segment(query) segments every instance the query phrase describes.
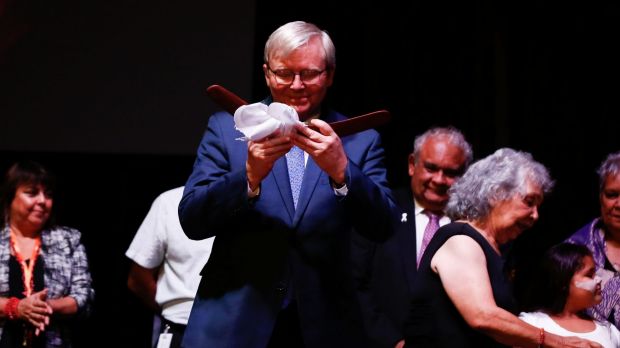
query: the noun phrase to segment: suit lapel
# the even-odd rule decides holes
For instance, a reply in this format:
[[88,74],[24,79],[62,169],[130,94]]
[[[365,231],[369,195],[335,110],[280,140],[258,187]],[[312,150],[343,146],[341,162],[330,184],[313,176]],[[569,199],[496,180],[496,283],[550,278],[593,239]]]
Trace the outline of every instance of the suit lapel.
[[276,185],[277,186],[289,216],[291,222],[295,215],[295,210],[291,191],[287,165],[285,155],[276,161],[272,170]]
[[[297,226],[307,207],[322,174],[322,170],[317,166],[312,157],[308,156],[300,193],[298,201],[298,205],[294,217],[293,226]],[[320,118],[328,123],[339,119],[338,114],[330,110],[323,110],[322,114]]]
[[[285,188],[281,187],[281,192],[283,196],[283,199],[291,216],[294,216],[293,221],[293,227],[297,226],[307,207],[322,174],[322,170],[317,166],[312,157],[308,156],[300,193],[298,201],[297,209],[294,208],[288,175],[288,171],[285,158],[283,161],[283,172],[277,180],[280,186],[286,186]],[[321,119],[327,122],[332,122],[345,118],[330,110],[326,111],[322,113]]]
[[295,215],[293,225],[296,226],[303,215],[308,205],[310,199],[315,189],[321,175],[322,171],[316,164],[310,156],[309,156],[307,161],[298,202],[297,210],[295,211]]
[[400,204],[402,213],[399,218],[397,232],[399,239],[400,252],[403,257],[401,258],[408,282],[410,291],[413,287],[414,279],[417,272],[416,258],[417,260],[416,243],[416,238],[415,209],[411,196],[405,200],[401,200]]

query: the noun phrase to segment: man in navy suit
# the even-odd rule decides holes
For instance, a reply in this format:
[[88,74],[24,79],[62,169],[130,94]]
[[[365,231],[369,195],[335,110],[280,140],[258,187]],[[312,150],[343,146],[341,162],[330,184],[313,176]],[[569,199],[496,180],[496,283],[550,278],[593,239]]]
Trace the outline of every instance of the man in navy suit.
[[[364,336],[351,273],[351,237],[354,231],[370,239],[381,240],[387,237],[393,205],[387,186],[383,151],[378,133],[370,130],[339,138],[327,123],[345,119],[342,115],[321,106],[327,90],[332,85],[335,69],[335,49],[329,36],[313,24],[302,22],[291,22],[277,29],[266,42],[263,71],[272,96],[264,103],[279,102],[293,107],[302,121],[309,122],[313,127],[297,127],[295,132],[287,135],[276,133],[259,140],[245,142],[238,140],[242,135],[235,127],[231,114],[220,112],[211,116],[179,208],[180,219],[185,232],[192,240],[216,236],[210,258],[201,273],[202,279],[190,316],[183,343],[183,347],[317,347],[364,347]],[[298,199],[293,198],[286,155],[294,145],[304,150],[305,167]]]
[[442,214],[449,197],[448,190],[455,181],[465,170],[472,160],[472,149],[460,131],[453,128],[432,128],[416,138],[414,142],[414,148],[408,159],[408,171],[410,178],[410,187],[394,191],[398,206],[394,219],[394,234],[383,244],[374,243],[362,237],[354,239],[353,254],[357,294],[363,311],[366,330],[373,347],[391,348],[404,346],[403,324],[409,312],[410,294],[417,268],[418,255],[423,243],[423,236],[431,213],[436,216],[440,225],[444,225],[451,221]]

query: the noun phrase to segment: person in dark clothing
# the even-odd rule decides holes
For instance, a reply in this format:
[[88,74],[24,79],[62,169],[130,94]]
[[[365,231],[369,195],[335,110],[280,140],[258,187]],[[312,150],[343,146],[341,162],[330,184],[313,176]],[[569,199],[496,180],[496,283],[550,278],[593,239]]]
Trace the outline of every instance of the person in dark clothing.
[[600,345],[574,337],[562,337],[548,333],[518,319],[510,285],[505,274],[499,246],[514,239],[538,220],[538,209],[545,193],[550,191],[553,183],[545,167],[532,159],[530,154],[503,148],[472,165],[458,182],[452,186],[446,212],[454,222],[439,229],[429,244],[420,262],[418,272],[412,293],[411,311],[405,326],[405,348],[436,347],[464,348],[521,346],[519,347],[600,347]]
[[428,130],[415,138],[412,152],[408,158],[408,173],[410,177],[410,186],[394,191],[398,206],[394,219],[393,235],[384,243],[374,243],[363,237],[355,238],[352,248],[353,252],[354,275],[357,295],[362,309],[365,328],[372,348],[400,348],[404,343],[402,328],[408,313],[408,305],[420,255],[438,226],[446,225],[450,220],[443,212],[449,197],[448,190],[464,172],[472,161],[473,153],[470,145],[460,131],[454,128],[435,127]]

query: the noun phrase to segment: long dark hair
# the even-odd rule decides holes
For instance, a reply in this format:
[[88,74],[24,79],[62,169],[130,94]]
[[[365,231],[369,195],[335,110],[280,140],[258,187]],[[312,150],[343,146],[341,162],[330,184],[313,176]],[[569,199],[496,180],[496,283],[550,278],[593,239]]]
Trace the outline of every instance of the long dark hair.
[[540,272],[533,286],[535,291],[533,292],[534,296],[531,306],[528,310],[542,310],[550,314],[556,314],[561,312],[564,308],[569,294],[570,284],[573,275],[584,267],[583,259],[587,256],[593,256],[588,248],[582,245],[567,243],[561,243],[550,248],[545,254],[542,260],[541,265]]
[[[1,189],[0,196],[0,207],[2,210],[2,214],[0,217],[1,227],[10,221],[9,220],[11,205],[18,187],[21,185],[40,185],[44,187],[47,192],[54,193],[56,181],[54,175],[42,165],[36,162],[28,160],[24,160],[15,163],[10,167],[6,173],[4,182]],[[53,208],[52,214],[46,224],[47,227],[53,224]]]

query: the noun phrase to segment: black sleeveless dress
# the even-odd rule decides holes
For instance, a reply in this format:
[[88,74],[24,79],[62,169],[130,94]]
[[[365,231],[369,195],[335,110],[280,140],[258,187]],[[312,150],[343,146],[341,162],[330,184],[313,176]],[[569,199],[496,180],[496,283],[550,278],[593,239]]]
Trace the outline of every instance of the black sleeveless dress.
[[482,235],[469,225],[464,223],[452,223],[439,229],[429,244],[421,261],[412,294],[412,301],[409,317],[405,324],[405,339],[407,348],[430,347],[471,348],[502,347],[506,346],[496,342],[488,336],[471,328],[465,321],[455,307],[445,291],[438,275],[431,270],[430,263],[432,258],[438,249],[451,237],[457,235],[465,235],[471,237],[481,246],[486,258],[488,272],[495,301],[498,306],[515,314],[516,306],[512,294],[511,285],[504,271],[504,260],[492,247]]

